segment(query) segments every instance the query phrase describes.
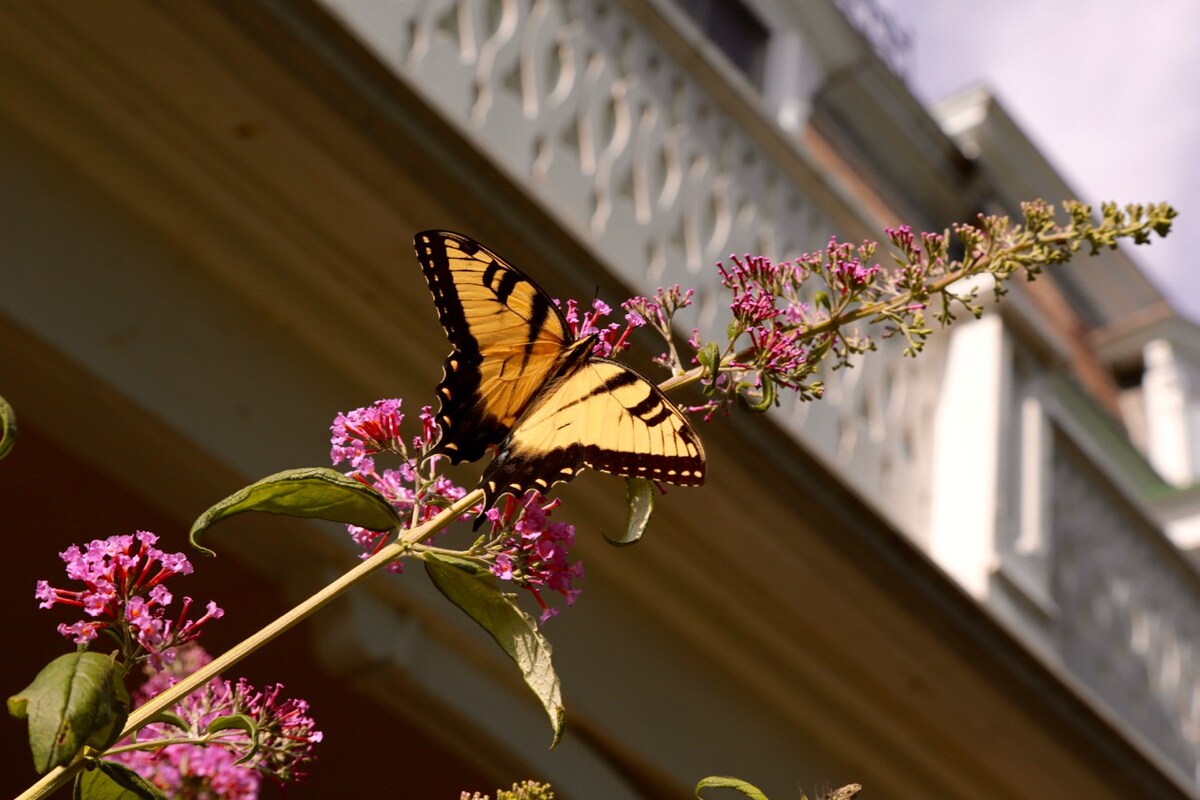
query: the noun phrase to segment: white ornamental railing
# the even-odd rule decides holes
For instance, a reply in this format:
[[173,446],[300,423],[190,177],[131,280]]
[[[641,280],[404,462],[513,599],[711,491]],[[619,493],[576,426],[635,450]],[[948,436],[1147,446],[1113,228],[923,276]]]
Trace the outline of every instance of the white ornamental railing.
[[[692,71],[675,60],[620,3],[612,0],[417,0],[389,3],[330,0],[329,5],[403,78],[496,163],[599,254],[624,281],[644,289],[677,283],[697,289],[697,315],[686,322],[712,332],[724,330],[723,297],[713,264],[735,252],[791,257],[823,247],[834,227],[786,175],[790,172],[746,134],[743,122],[721,109]],[[938,358],[930,356],[902,366],[893,358],[870,358],[860,367],[827,376],[829,400],[782,409],[776,417],[836,467],[852,471],[854,485],[897,515],[897,522],[910,530],[921,526],[927,499],[911,487],[924,487],[929,447],[921,415],[931,410],[930,388],[937,385]]]
[[1194,780],[1200,780],[1200,581],[1193,566],[1135,509],[1118,499],[1118,493],[1075,448],[1059,437],[1054,447],[1051,512],[1051,592],[1058,612],[1052,626],[1055,647],[1064,665],[1121,717]]

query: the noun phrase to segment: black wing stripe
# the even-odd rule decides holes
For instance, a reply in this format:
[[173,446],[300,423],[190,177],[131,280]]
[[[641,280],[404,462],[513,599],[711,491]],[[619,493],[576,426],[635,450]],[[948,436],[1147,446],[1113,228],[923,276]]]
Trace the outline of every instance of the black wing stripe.
[[441,321],[453,346],[437,391],[440,404],[436,419],[442,435],[435,449],[457,463],[481,457],[492,444],[499,450],[481,479],[487,509],[503,494],[521,495],[533,487],[544,491],[571,479],[583,468],[686,485],[703,483],[706,460],[698,437],[680,410],[649,380],[619,363],[591,356],[594,337],[575,340],[561,310],[539,286],[506,261],[471,239],[447,231],[425,231],[416,235],[414,244]]
[[596,396],[610,393],[618,389],[638,383],[642,378],[636,373],[631,370],[625,369],[592,389],[587,393],[567,403],[563,404],[560,408],[564,410],[585,402]]
[[545,297],[540,294],[534,294],[531,300],[531,313],[528,325],[528,335],[525,350],[526,362],[532,353],[534,347],[544,329],[549,312],[548,303]]
[[493,285],[495,264],[490,265],[485,273],[484,284],[493,290],[498,301],[503,304],[507,304],[508,300],[517,284],[520,278],[515,272],[506,270],[500,279],[498,284]]
[[670,411],[665,409],[660,399],[652,392],[648,392],[646,397],[641,401],[628,409],[631,414],[645,419],[652,424],[663,417],[661,413],[653,419],[646,417],[649,413],[658,409],[666,410],[666,416],[670,416]]

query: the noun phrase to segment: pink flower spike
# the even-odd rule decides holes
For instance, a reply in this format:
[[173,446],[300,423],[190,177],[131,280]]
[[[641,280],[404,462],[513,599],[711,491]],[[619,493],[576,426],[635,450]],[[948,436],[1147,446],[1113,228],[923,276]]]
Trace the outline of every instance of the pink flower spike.
[[508,580],[529,591],[543,610],[542,621],[559,613],[547,605],[541,593],[541,588],[548,588],[570,599],[579,593],[573,582],[582,575],[582,564],[568,561],[568,549],[574,540],[574,528],[570,524],[549,521],[550,512],[559,504],[559,500],[547,502],[536,492],[530,492],[519,505],[509,502],[508,509],[517,508],[521,511],[495,555],[490,569],[499,579]]
[[65,637],[74,637],[72,641],[76,644],[84,645],[96,639],[98,635],[98,631],[104,627],[95,623],[80,621],[69,626],[64,624],[60,624],[57,629],[59,633]]
[[[348,459],[352,468],[347,476],[379,492],[391,504],[405,528],[410,521],[421,523],[433,517],[446,505],[466,495],[466,490],[437,475],[434,470],[441,457],[425,458],[440,437],[440,429],[430,406],[423,406],[418,415],[420,432],[408,439],[413,448],[411,456],[405,446],[401,426],[404,417],[399,412],[401,400],[379,400],[369,408],[362,408],[343,414],[339,413],[331,427],[333,448],[331,454],[334,465]],[[347,525],[348,534],[364,551],[364,559],[374,554],[385,544],[391,531],[382,532],[370,531]],[[377,468],[376,459],[386,454],[398,457],[399,463],[393,468]],[[388,565],[388,572],[401,572],[400,561]],[[420,509],[414,514],[414,505]]]
[[182,642],[177,632],[185,626],[193,637],[199,633],[194,622],[184,626],[183,614],[175,624],[164,618],[163,608],[174,600],[172,594],[163,582],[174,575],[190,573],[193,567],[181,553],[167,554],[155,547],[159,537],[149,531],[139,531],[133,535],[114,536],[89,542],[83,547],[73,546],[60,553],[69,578],[84,583],[83,591],[54,590],[46,581],[39,582],[36,595],[45,609],[59,603],[80,607],[92,619],[58,627],[60,633],[81,644],[94,640],[98,631],[110,629],[122,646],[122,655],[129,662],[170,658],[169,650]]
[[[313,747],[323,738],[309,715],[309,706],[304,700],[283,698],[281,684],[259,691],[242,678],[235,683],[216,677],[195,693],[176,704],[172,710],[190,728],[200,730],[208,727],[215,719],[241,713],[253,719],[257,732],[256,741],[238,727],[221,731],[207,746],[185,743],[162,745],[147,750],[129,749],[109,758],[125,765],[173,797],[221,798],[225,800],[257,800],[264,779],[280,784],[303,779],[307,765],[313,761]],[[198,647],[186,646],[177,651],[178,658],[164,658],[155,664],[155,674],[135,693],[139,706],[212,660]],[[156,740],[177,738],[180,730],[167,724],[152,723],[139,732],[139,742],[154,746]]]

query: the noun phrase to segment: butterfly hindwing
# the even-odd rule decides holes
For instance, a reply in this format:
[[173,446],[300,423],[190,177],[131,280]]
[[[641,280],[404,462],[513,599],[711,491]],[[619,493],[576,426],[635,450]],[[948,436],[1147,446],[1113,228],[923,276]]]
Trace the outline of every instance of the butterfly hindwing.
[[454,348],[444,365],[444,376],[436,391],[441,405],[436,419],[442,434],[435,451],[447,454],[453,463],[481,458],[488,446],[502,442],[532,398],[558,370],[560,359],[573,340],[564,318],[549,296],[523,273],[486,248],[466,237],[446,231],[423,231],[414,238],[417,256],[433,295],[439,318]]
[[511,493],[517,497],[534,488],[544,493],[557,483],[569,481],[584,467],[623,476],[640,477],[684,485],[700,485],[705,479],[705,458],[699,439],[682,413],[653,383],[635,371],[615,361],[592,357],[543,392],[505,441],[481,480],[486,496],[485,507],[489,507],[500,494]]

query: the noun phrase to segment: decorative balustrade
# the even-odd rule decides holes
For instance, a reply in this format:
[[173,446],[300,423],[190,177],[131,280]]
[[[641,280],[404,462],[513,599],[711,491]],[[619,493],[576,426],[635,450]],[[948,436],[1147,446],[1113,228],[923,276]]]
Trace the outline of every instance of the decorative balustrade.
[[[631,285],[645,289],[677,283],[697,289],[697,314],[685,322],[713,332],[724,329],[720,285],[713,264],[733,252],[789,257],[823,247],[834,228],[798,187],[786,179],[787,172],[744,132],[744,124],[718,106],[693,71],[678,62],[615,0],[432,0],[378,4],[331,0],[330,5],[413,87],[583,240],[589,241],[614,272]],[[834,465],[853,472],[855,484],[912,531],[920,527],[924,505],[914,486],[923,486],[929,451],[920,418],[931,409],[938,359],[929,356],[900,366],[897,352],[889,358],[870,358],[860,367],[828,375],[829,400],[784,410],[777,418]]]
[[1192,778],[1200,781],[1200,581],[1191,565],[1135,509],[1120,500],[1114,487],[1072,446],[1060,437],[1055,441],[1051,511],[1052,561],[1052,593],[1059,612],[1052,627],[1056,649],[1064,665],[1121,717]]
[[[693,282],[695,276],[732,251],[798,252],[820,242],[831,229],[800,192],[780,178],[779,169],[745,136],[738,121],[720,110],[689,71],[678,64],[619,4],[610,0],[424,0],[392,9],[404,19],[386,29],[402,31],[400,41],[372,42],[441,112],[460,123],[476,144],[560,216],[564,224],[595,245],[619,274],[635,283]],[[360,8],[350,1],[335,4],[353,21]],[[374,41],[380,28],[359,31]]]

